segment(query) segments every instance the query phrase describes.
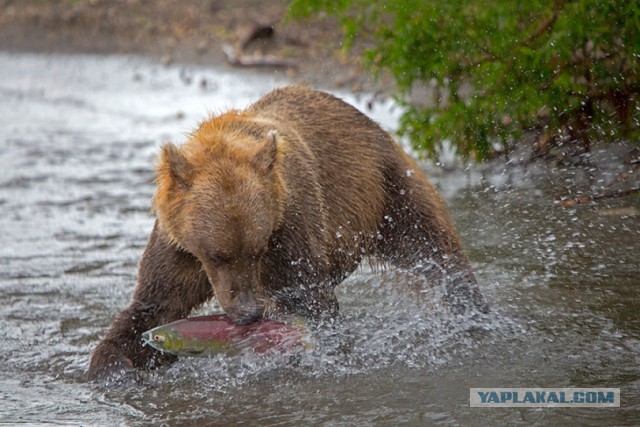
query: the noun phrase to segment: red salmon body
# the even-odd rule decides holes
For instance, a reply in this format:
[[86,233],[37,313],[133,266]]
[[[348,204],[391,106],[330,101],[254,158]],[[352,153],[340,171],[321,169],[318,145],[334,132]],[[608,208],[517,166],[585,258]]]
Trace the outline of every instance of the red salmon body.
[[143,334],[143,338],[147,344],[160,351],[180,356],[209,356],[221,353],[234,353],[248,349],[257,353],[263,353],[272,349],[283,352],[292,350],[304,343],[306,329],[271,320],[263,320],[245,325],[238,325],[225,315],[221,314],[187,318],[157,327]]

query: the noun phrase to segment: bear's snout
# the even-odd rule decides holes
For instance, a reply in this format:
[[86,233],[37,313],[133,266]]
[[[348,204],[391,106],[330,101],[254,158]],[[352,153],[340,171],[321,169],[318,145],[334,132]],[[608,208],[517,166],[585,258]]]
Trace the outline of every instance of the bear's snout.
[[263,308],[257,305],[253,305],[249,306],[235,306],[225,312],[233,322],[239,325],[245,325],[257,321],[261,319],[263,314]]
[[237,324],[242,325],[251,323],[259,320],[263,317],[264,307],[258,301],[252,289],[244,289],[233,293],[232,292],[233,297],[226,305],[222,304],[227,315]]
[[235,262],[229,265],[216,266],[204,261],[203,265],[213,287],[214,295],[227,316],[235,323],[241,325],[248,324],[261,319],[264,311],[263,298],[258,277],[257,268],[252,264],[247,265],[240,262]]

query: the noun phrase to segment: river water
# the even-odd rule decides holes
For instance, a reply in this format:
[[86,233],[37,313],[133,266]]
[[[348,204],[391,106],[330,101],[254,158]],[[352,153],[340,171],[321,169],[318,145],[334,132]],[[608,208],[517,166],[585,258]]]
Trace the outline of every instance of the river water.
[[[83,380],[89,355],[117,311],[127,305],[134,283],[137,263],[153,223],[149,210],[153,190],[153,161],[162,141],[184,142],[186,133],[209,113],[246,105],[285,80],[277,76],[175,65],[167,67],[136,57],[0,54],[0,423],[31,425],[399,425],[639,425],[640,419],[640,197],[627,197],[571,208],[555,207],[554,198],[596,186],[620,173],[620,165],[594,168],[532,167],[441,174],[434,168],[433,179],[447,199],[492,310],[486,318],[462,322],[434,306],[430,311],[417,305],[399,273],[391,271],[374,274],[364,268],[338,288],[342,316],[333,331],[318,337],[316,346],[298,354],[182,359],[167,370],[142,374],[140,384],[96,385]],[[602,409],[570,408],[470,408],[469,387],[620,387],[622,407]],[[391,129],[400,113],[389,104],[378,104],[368,113]],[[364,110],[364,100],[349,99]]]

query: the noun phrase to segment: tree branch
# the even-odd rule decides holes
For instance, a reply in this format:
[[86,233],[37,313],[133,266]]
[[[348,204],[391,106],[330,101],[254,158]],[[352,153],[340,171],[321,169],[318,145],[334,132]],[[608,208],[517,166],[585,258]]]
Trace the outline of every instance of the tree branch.
[[555,203],[556,206],[568,207],[572,207],[578,204],[583,204],[598,200],[621,197],[640,192],[640,187],[633,187],[626,190],[617,190],[613,192],[609,193],[593,195],[572,199],[564,200],[556,200]]

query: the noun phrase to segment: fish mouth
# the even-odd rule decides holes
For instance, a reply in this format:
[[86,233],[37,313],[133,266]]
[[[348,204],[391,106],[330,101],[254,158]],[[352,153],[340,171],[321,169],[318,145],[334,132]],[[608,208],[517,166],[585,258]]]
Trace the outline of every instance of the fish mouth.
[[141,336],[141,338],[145,345],[148,345],[156,349],[161,350],[164,343],[166,339],[163,335],[154,334],[152,329],[151,331],[144,332]]
[[145,345],[149,345],[153,346],[153,338],[150,330],[146,332],[144,332],[141,336],[141,338]]

